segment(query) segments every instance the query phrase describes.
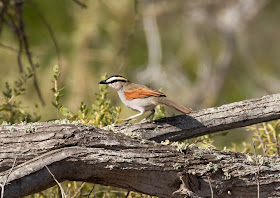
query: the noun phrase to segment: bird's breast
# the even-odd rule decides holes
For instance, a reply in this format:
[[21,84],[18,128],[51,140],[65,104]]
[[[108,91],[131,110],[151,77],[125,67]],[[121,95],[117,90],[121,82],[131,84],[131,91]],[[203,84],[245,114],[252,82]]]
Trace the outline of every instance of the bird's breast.
[[125,105],[133,110],[138,111],[143,111],[141,110],[148,111],[149,111],[155,108],[158,103],[156,102],[156,98],[154,97],[139,98],[128,100],[126,98],[125,94],[123,92],[119,91],[118,93],[121,100]]

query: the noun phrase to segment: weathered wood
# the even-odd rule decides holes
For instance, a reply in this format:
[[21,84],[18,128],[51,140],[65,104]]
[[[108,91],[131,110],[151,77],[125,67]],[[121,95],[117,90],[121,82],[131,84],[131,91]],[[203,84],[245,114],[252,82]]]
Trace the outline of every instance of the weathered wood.
[[[5,186],[5,197],[19,197],[45,189],[56,183],[45,168],[46,164],[58,180],[74,180],[85,181],[119,187],[162,197],[180,197],[180,194],[202,197],[211,197],[209,180],[212,186],[215,197],[237,197],[257,197],[257,186],[255,178],[257,166],[253,156],[246,154],[221,151],[210,149],[186,148],[179,152],[176,147],[161,144],[151,141],[135,139],[128,136],[90,127],[78,127],[74,125],[59,125],[44,123],[36,126],[32,125],[22,126],[6,126],[0,128],[1,145],[0,158],[0,181],[3,181],[8,173],[14,159],[17,155],[17,165],[13,170],[8,180],[9,184]],[[279,158],[266,156],[264,165],[260,169],[260,186],[261,197],[280,196],[279,184],[280,180],[280,167]]]
[[144,138],[160,142],[168,139],[171,141],[178,141],[220,131],[242,127],[254,124],[273,120],[280,119],[280,94],[274,94],[255,99],[251,99],[224,105],[219,107],[210,108],[197,111],[188,115],[182,115],[156,120],[153,122],[142,123],[131,125],[127,124],[117,125],[115,127],[111,126],[111,129],[115,131],[120,131]]
[[[151,123],[144,123],[131,126],[113,127],[111,131],[84,126],[77,126],[73,124],[37,123],[0,127],[0,186],[9,174],[4,193],[6,198],[19,197],[43,190],[55,184],[54,180],[44,166],[48,166],[59,181],[69,180],[84,181],[120,187],[128,190],[132,190],[162,197],[211,197],[210,182],[215,197],[256,197],[258,187],[256,179],[256,174],[260,166],[259,184],[260,197],[280,197],[280,159],[276,157],[260,157],[256,159],[252,155],[211,149],[202,149],[184,146],[180,148],[139,138],[132,138],[131,135],[136,137],[135,128],[142,136],[153,131],[159,136],[145,136],[158,141],[165,137],[185,138],[188,125],[195,131],[194,135],[209,133],[221,129],[238,127],[246,124],[260,122],[277,118],[279,114],[279,95],[273,95],[262,98],[236,103],[212,109],[201,110],[190,115],[197,121],[189,123],[181,123],[187,116],[178,116],[167,119],[167,124],[162,120]],[[16,165],[9,176],[10,169],[13,163],[16,156]],[[168,135],[168,130],[177,135],[175,136]],[[157,123],[157,127],[153,126]]]

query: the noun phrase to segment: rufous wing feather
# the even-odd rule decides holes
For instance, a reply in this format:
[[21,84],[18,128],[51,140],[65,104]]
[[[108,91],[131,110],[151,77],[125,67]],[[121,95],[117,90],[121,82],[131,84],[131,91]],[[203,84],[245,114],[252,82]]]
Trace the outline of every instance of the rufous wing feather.
[[131,100],[139,98],[143,98],[151,96],[157,96],[157,97],[161,96],[165,96],[164,94],[160,92],[147,89],[141,88],[139,89],[127,91],[125,91],[125,96],[127,100]]

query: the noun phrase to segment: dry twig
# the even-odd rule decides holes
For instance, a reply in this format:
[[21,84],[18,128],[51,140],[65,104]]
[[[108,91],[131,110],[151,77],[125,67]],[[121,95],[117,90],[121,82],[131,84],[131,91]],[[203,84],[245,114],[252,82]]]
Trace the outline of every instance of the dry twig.
[[[257,158],[256,151],[255,142],[253,141],[254,154],[256,166],[257,166],[257,171],[255,173],[256,180],[257,186],[257,198],[260,198],[260,180],[259,182],[260,170],[261,166],[264,164],[264,160],[263,158],[261,163],[259,163]],[[264,155],[266,155],[266,144],[265,147],[265,151]]]
[[85,186],[86,182],[83,182],[79,189],[77,191],[71,198],[75,198],[79,196],[83,187]]
[[4,188],[8,181],[8,179],[12,172],[15,166],[17,157],[17,155],[14,160],[13,164],[9,172],[6,177],[5,181],[1,184],[0,183],[1,191],[1,198],[4,198]]
[[59,187],[61,192],[62,198],[67,198],[67,195],[66,195],[64,190],[59,182],[52,173],[48,167],[44,164],[44,165],[55,181]]
[[87,5],[78,0],[71,0],[73,1],[81,7],[85,9],[87,8]]
[[95,187],[95,184],[93,184],[93,186],[89,194],[88,193],[88,198],[89,198]]
[[209,175],[208,177],[208,180],[211,192],[211,198],[214,198],[212,185],[210,179]]

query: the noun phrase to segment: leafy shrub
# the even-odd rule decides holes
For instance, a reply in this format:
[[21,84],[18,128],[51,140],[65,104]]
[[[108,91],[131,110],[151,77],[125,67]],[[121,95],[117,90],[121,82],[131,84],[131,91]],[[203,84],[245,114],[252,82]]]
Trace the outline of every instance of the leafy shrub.
[[[5,90],[2,91],[3,100],[1,101],[0,106],[0,121],[12,124],[22,122],[35,122],[39,120],[40,120],[40,116],[38,116],[36,112],[32,113],[32,114],[27,112],[26,109],[29,107],[23,107],[22,102],[18,99],[21,96],[25,95],[26,91],[25,87],[26,83],[29,79],[33,77],[34,74],[34,70],[30,67],[28,67],[26,72],[21,73],[18,79],[14,81],[12,85],[10,85],[7,81],[5,85]],[[35,103],[35,107],[37,108],[38,107]]]
[[[79,110],[75,113],[71,112],[69,109],[63,106],[60,107],[60,113],[66,118],[71,121],[78,121],[84,124],[89,124],[94,125],[98,127],[103,127],[112,124],[116,123],[118,121],[121,110],[121,108],[112,106],[112,104],[111,100],[107,99],[108,91],[108,86],[106,85],[101,85],[100,84],[99,89],[100,92],[95,94],[96,95],[95,102],[89,107],[83,102],[82,101]],[[102,78],[102,79],[106,79],[106,74],[104,74]]]

